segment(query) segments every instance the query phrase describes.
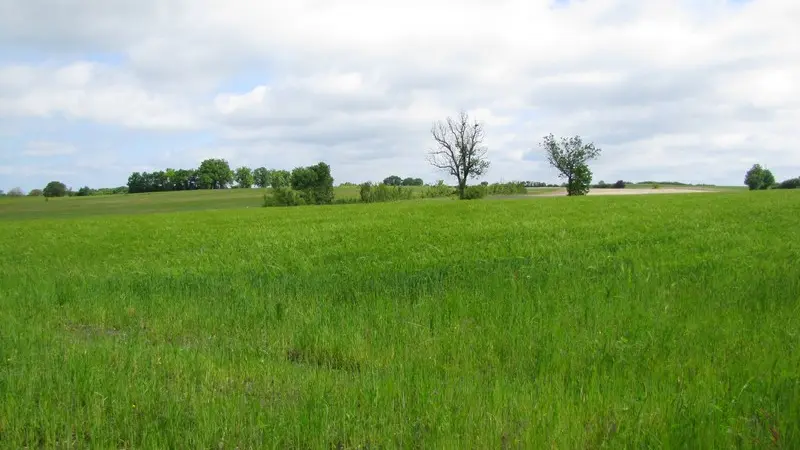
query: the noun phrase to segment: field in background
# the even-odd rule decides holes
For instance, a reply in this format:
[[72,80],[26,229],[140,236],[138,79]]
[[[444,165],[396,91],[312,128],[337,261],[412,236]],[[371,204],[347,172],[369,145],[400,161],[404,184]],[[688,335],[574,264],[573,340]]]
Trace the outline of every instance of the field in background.
[[[202,190],[147,193],[127,195],[114,195],[64,198],[54,198],[47,201],[41,197],[6,198],[0,197],[0,220],[9,219],[24,219],[89,216],[119,214],[138,214],[227,209],[237,209],[262,206],[264,193],[269,193],[270,189],[228,189],[226,190]],[[359,186],[341,186],[335,188],[335,198],[340,199],[359,199]],[[565,192],[565,188],[528,188],[528,194],[532,196]],[[716,191],[732,191],[745,192],[747,188],[729,187],[692,189],[712,189]],[[630,189],[651,189],[652,185],[629,185]],[[417,197],[428,187],[411,187]],[[591,191],[608,191],[605,189],[594,189]],[[662,188],[669,189],[669,185]]]
[[92,198],[2,200],[0,228],[0,447],[201,448],[797,448],[800,443],[800,199],[794,191],[707,194],[395,203],[291,208],[260,208],[260,193],[234,190]]

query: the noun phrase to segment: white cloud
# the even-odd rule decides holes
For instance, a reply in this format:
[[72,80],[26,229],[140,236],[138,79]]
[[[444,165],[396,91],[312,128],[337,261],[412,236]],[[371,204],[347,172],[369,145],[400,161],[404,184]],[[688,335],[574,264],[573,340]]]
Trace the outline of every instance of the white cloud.
[[64,143],[43,141],[33,141],[28,143],[25,149],[22,153],[25,156],[32,156],[41,157],[70,155],[75,154],[77,150],[73,145]]
[[[387,172],[435,177],[423,160],[431,122],[466,108],[487,124],[487,139],[494,162],[491,179],[553,179],[554,174],[537,160],[536,143],[544,134],[582,135],[605,150],[594,171],[597,178],[656,178],[735,183],[751,161],[760,160],[781,176],[795,176],[800,164],[796,126],[800,117],[800,92],[794,80],[800,79],[800,3],[793,0],[755,0],[741,4],[723,0],[591,0],[556,6],[549,0],[466,0],[455,8],[450,0],[410,0],[403,2],[367,0],[260,2],[241,0],[120,1],[111,6],[99,0],[72,1],[32,0],[25,2],[0,1],[0,42],[51,56],[53,61],[35,65],[0,65],[0,116],[29,117],[61,116],[145,130],[203,130],[219,137],[217,144],[194,151],[198,155],[216,151],[229,156],[233,164],[301,164],[325,157],[340,179],[382,178]],[[123,55],[120,63],[89,62],[96,51]],[[144,166],[162,158],[142,155]]]

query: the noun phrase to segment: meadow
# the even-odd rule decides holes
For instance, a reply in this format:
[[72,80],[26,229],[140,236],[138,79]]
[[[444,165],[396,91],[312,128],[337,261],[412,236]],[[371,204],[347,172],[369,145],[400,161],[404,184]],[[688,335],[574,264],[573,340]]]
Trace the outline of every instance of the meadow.
[[253,193],[225,191],[118,196],[105,198],[3,201],[0,205],[0,448],[592,448],[799,448],[800,439],[800,197],[793,191],[607,197],[490,199],[469,202],[421,200],[394,203],[263,209]]

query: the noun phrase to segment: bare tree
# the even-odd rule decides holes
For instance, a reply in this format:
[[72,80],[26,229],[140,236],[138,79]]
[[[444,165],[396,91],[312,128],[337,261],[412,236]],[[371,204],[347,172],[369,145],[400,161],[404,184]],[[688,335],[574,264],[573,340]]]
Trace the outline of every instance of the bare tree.
[[486,157],[488,150],[483,144],[485,135],[483,125],[476,121],[471,122],[467,112],[462,111],[457,119],[448,117],[445,122],[434,122],[431,132],[436,144],[436,148],[430,151],[427,159],[429,163],[435,167],[457,178],[459,197],[464,198],[467,180],[482,175],[488,171],[490,163]]

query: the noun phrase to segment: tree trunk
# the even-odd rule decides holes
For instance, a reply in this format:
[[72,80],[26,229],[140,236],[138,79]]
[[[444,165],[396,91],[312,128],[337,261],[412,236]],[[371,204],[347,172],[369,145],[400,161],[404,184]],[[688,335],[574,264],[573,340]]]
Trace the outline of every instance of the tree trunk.
[[459,180],[458,183],[459,198],[464,200],[466,185],[466,180]]

